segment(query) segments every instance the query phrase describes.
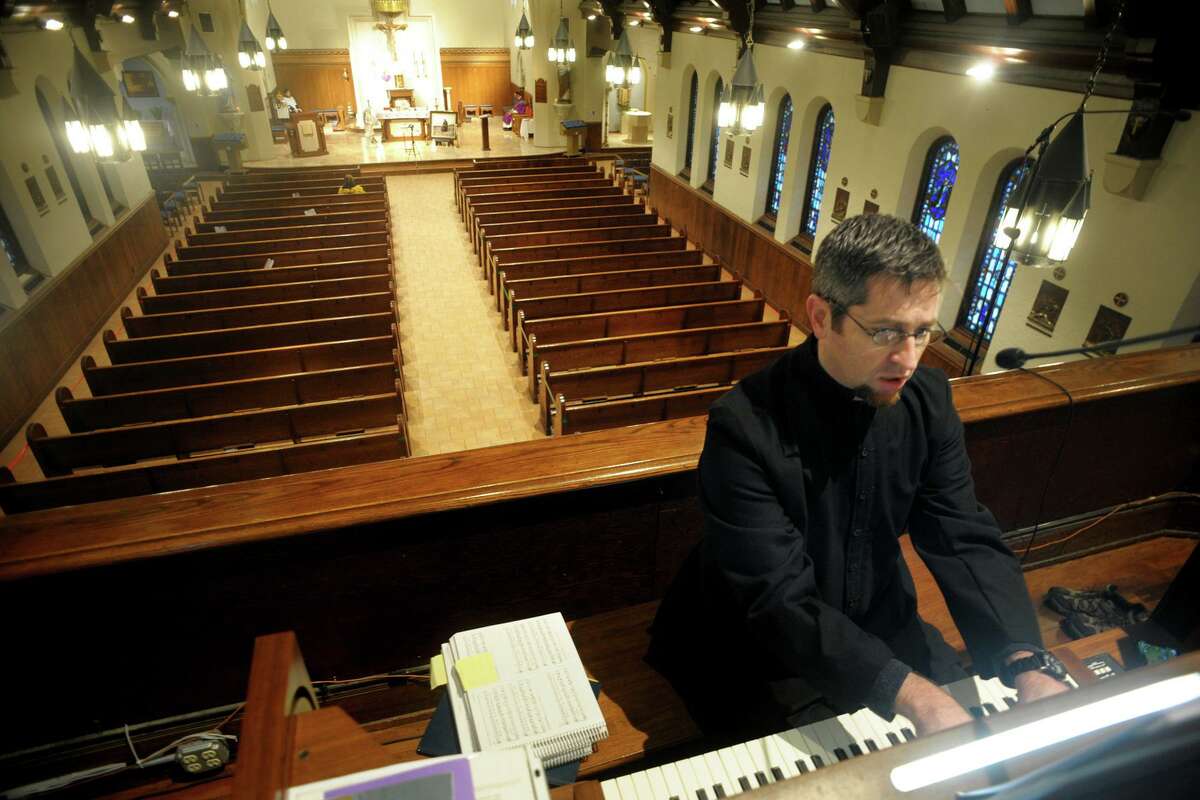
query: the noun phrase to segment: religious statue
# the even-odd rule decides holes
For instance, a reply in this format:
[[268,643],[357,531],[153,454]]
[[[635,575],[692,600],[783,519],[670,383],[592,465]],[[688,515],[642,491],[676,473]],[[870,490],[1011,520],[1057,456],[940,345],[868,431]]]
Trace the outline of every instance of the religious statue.
[[568,104],[572,102],[571,75],[569,66],[561,65],[557,69],[558,85],[558,91],[557,102],[561,104]]

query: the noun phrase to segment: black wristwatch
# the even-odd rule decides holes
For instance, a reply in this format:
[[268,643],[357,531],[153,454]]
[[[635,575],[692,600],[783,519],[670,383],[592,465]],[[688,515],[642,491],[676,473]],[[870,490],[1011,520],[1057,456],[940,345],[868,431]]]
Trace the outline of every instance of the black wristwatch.
[[1037,650],[1033,655],[1017,659],[1007,664],[1000,664],[998,671],[998,676],[1003,684],[1011,688],[1015,688],[1015,677],[1019,674],[1035,670],[1061,681],[1066,681],[1068,675],[1065,665],[1056,656],[1045,650]]

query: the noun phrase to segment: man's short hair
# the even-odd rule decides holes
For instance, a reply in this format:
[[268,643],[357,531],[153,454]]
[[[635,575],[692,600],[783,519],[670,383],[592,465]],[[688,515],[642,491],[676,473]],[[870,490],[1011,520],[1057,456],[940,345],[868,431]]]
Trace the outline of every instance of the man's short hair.
[[872,276],[881,275],[900,281],[907,290],[916,282],[933,281],[940,285],[946,279],[946,268],[936,243],[915,225],[902,219],[890,215],[866,214],[847,219],[822,241],[814,260],[812,291],[833,305],[835,318],[839,318],[848,307],[866,303],[868,294],[867,283]]

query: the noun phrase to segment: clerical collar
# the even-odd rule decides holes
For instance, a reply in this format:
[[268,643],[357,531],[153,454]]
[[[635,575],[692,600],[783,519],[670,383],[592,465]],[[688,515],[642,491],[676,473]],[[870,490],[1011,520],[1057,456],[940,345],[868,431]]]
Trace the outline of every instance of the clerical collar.
[[815,391],[824,400],[835,403],[860,403],[869,405],[866,398],[862,397],[852,389],[844,386],[830,376],[821,364],[818,355],[819,340],[814,336],[810,336],[799,347],[799,357],[796,362],[797,375]]

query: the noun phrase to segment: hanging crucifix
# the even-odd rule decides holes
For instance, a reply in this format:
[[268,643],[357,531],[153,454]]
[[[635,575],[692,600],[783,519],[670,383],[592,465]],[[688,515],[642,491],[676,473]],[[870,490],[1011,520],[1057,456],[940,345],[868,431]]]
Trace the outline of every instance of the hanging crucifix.
[[[403,31],[407,29],[407,22],[396,23],[397,17],[390,15],[384,18],[384,22],[374,25],[375,29],[383,32],[387,40],[390,61],[394,68],[399,66],[399,60],[395,35],[397,31]],[[403,88],[404,84],[403,76],[397,68],[395,76],[397,88]]]

